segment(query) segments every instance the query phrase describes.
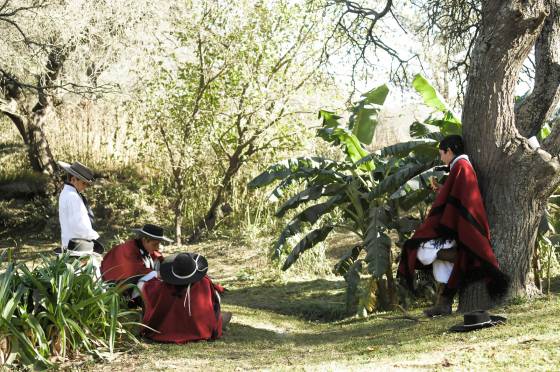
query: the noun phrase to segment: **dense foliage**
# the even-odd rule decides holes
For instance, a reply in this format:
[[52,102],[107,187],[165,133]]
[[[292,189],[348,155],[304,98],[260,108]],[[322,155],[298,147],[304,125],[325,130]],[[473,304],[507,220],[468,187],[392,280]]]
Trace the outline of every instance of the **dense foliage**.
[[96,270],[91,259],[79,260],[64,255],[56,258],[43,257],[37,267],[31,270],[24,263],[14,263],[9,261],[3,265],[7,268],[0,276],[0,364],[16,365],[32,365],[43,368],[71,357],[75,358],[85,353],[100,357],[113,352],[117,344],[128,341],[136,341],[133,330],[139,319],[137,312],[128,309],[121,294],[125,288],[110,285],[96,278]]
[[[287,211],[294,209],[300,210],[288,223],[280,235],[274,247],[274,256],[279,258],[287,247],[288,238],[301,233],[309,226],[319,225],[302,238],[291,250],[284,262],[283,269],[288,269],[302,253],[325,239],[335,228],[353,231],[363,243],[351,249],[335,267],[335,272],[344,275],[349,285],[347,306],[351,312],[356,310],[356,294],[364,264],[372,278],[362,292],[359,300],[361,311],[392,307],[397,301],[397,293],[392,264],[395,257],[391,249],[395,245],[400,246],[422,219],[434,196],[429,186],[429,177],[436,177],[441,181],[444,173],[436,168],[439,157],[437,145],[439,139],[448,134],[461,133],[461,123],[440,99],[434,88],[421,76],[417,74],[412,85],[434,113],[422,123],[414,122],[409,129],[413,140],[388,146],[377,152],[368,154],[364,145],[371,143],[378,123],[377,115],[388,94],[388,88],[383,85],[363,95],[363,99],[354,105],[347,125],[341,123],[340,117],[331,112],[321,111],[322,126],[317,133],[323,139],[342,150],[347,157],[341,161],[318,157],[303,157],[285,160],[270,167],[250,183],[250,187],[262,187],[280,181],[272,193],[275,199],[282,197],[284,192],[295,184],[304,189],[292,196],[278,208],[276,215],[282,218]],[[307,203],[314,204],[302,210],[298,207]],[[359,258],[361,250],[365,250],[365,258]]]

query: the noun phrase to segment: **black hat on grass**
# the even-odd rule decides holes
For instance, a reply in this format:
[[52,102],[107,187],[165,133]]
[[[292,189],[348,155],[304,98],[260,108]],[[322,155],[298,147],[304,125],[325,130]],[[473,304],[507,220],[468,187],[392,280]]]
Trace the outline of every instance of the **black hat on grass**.
[[175,285],[188,285],[199,281],[205,276],[208,270],[208,262],[204,257],[196,253],[180,253],[173,255],[167,256],[160,265],[160,276],[164,282]]
[[458,324],[450,328],[450,331],[455,332],[466,332],[475,330],[483,328],[491,327],[496,325],[505,323],[507,319],[505,317],[494,315],[490,315],[487,311],[483,310],[478,310],[471,312],[464,314],[464,324]]

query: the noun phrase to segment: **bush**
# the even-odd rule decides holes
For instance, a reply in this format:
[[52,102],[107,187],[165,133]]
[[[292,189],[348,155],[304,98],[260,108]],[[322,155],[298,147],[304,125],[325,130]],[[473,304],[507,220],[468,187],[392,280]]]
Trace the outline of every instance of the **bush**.
[[128,341],[137,341],[132,332],[139,319],[138,311],[127,310],[125,301],[121,294],[127,287],[110,285],[96,278],[95,269],[91,259],[79,260],[64,255],[56,258],[41,258],[42,262],[32,271],[24,264],[16,264],[8,262],[6,271],[0,275],[0,365],[33,365],[39,368],[52,366],[55,362],[72,359],[84,352],[99,358],[108,352],[113,353],[116,344]]

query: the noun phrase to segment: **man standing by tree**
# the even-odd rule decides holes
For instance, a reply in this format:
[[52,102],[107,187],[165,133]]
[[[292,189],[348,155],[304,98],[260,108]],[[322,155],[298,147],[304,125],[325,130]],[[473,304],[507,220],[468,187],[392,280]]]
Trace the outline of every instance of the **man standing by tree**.
[[86,199],[82,193],[93,181],[93,173],[89,168],[78,162],[74,162],[72,165],[60,161],[58,163],[67,174],[67,178],[59,197],[59,217],[61,228],[61,234],[62,248],[65,249],[68,245],[69,240],[76,238],[89,240],[93,240],[98,249],[103,247],[95,240],[99,238],[99,234],[92,228],[93,217],[93,213]]
[[488,220],[479,189],[476,175],[467,155],[465,155],[462,139],[458,134],[444,137],[439,146],[440,158],[450,169],[450,173],[443,186],[435,185],[438,193],[427,218],[410,239],[405,243],[399,267],[399,274],[411,288],[415,269],[433,268],[435,280],[445,285],[438,293],[437,302],[434,307],[426,310],[425,314],[430,317],[451,314],[453,299],[458,289],[474,281],[485,280],[491,298],[502,298],[508,290],[509,278],[500,271],[497,260],[491,247]]

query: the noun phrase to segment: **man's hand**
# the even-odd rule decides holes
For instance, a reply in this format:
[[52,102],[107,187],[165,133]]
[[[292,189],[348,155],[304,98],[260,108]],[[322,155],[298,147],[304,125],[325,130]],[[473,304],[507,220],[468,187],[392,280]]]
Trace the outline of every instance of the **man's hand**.
[[437,183],[436,177],[430,177],[430,187],[431,187],[433,191],[438,192],[441,186],[438,182]]

